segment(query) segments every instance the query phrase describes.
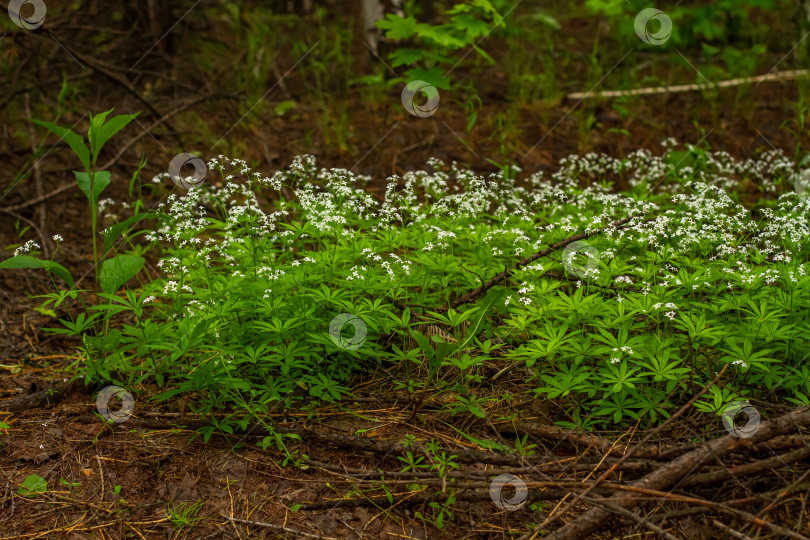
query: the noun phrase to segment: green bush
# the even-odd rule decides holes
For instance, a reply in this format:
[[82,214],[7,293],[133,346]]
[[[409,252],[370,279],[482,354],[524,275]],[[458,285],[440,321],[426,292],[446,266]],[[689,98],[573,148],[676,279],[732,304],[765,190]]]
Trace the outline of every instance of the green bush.
[[[553,175],[531,174],[522,184],[496,173],[486,177],[432,159],[429,169],[389,178],[383,201],[362,188],[370,180],[341,169],[318,169],[311,155],[295,159],[290,167],[269,177],[249,169],[244,161],[220,157],[207,163],[222,179],[168,198],[157,210],[157,228],[144,235],[156,255],[163,276],[155,279],[140,270],[141,285],[131,288],[122,280],[98,295],[102,302],[64,322],[61,332],[82,337],[82,372],[90,380],[114,382],[134,389],[155,382],[162,400],[181,394],[193,396],[198,412],[261,413],[304,392],[319,400],[340,401],[353,377],[383,367],[396,387],[424,393],[429,388],[454,391],[450,411],[484,417],[488,369],[511,361],[524,366],[535,395],[559,400],[583,427],[638,421],[654,425],[721,373],[697,410],[720,413],[731,401],[755,396],[808,404],[810,373],[805,361],[810,347],[810,279],[807,275],[808,201],[794,164],[778,151],[740,163],[724,153],[689,146],[678,151],[670,140],[662,157],[640,150],[621,160],[594,154],[567,157]],[[49,294],[45,302],[58,304],[78,291]],[[617,182],[629,187],[622,194],[612,191]]]

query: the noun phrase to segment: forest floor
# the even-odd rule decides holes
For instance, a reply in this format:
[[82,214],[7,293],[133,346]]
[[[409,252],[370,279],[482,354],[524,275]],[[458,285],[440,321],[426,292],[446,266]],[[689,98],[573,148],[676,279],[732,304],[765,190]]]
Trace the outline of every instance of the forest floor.
[[[730,435],[702,416],[689,415],[672,422],[650,442],[634,427],[622,433],[583,434],[553,427],[553,419],[564,416],[550,401],[535,399],[523,404],[502,400],[487,411],[494,419],[515,409],[522,411],[517,421],[483,426],[472,418],[452,418],[442,407],[449,396],[430,393],[424,403],[408,393],[377,390],[388,382],[382,372],[358,381],[351,397],[338,407],[329,405],[302,410],[280,410],[269,416],[277,433],[296,434],[301,440],[286,443],[296,463],[285,464],[286,453],[257,446],[267,432],[249,421],[245,429],[232,435],[216,434],[204,445],[193,430],[211,422],[186,411],[182,401],[157,406],[140,397],[124,423],[104,423],[82,383],[67,383],[60,369],[68,366],[68,356],[31,357],[21,372],[0,378],[1,393],[18,396],[6,401],[0,468],[5,474],[0,519],[4,524],[1,538],[301,538],[528,538],[538,519],[558,510],[563,523],[582,515],[587,507],[573,497],[580,493],[591,505],[617,488],[658,501],[641,514],[615,515],[594,538],[644,537],[657,532],[668,538],[721,538],[728,527],[711,516],[736,518],[769,538],[805,538],[789,529],[797,518],[796,510],[776,503],[808,490],[808,482],[773,476],[772,467],[790,467],[810,457],[805,435],[777,436],[755,445]],[[455,466],[443,478],[432,472],[406,473],[402,462],[407,434],[438,443],[429,455],[454,455]],[[493,495],[490,479],[494,473],[524,478],[530,490],[515,508],[494,505],[497,496],[508,502],[519,494],[507,486]],[[522,455],[490,451],[487,444],[513,445],[515,433],[529,433],[536,447]],[[519,370],[493,386],[492,396],[527,393]],[[677,490],[663,492],[643,488],[646,479],[663,472],[681,479]],[[32,474],[49,480],[46,492],[23,497],[18,490]],[[713,458],[701,463],[699,438],[729,442]],[[722,505],[711,502],[720,481],[738,483]],[[791,409],[758,402],[756,407],[772,418]],[[768,513],[750,514],[744,509],[758,501],[771,501]],[[437,527],[436,514],[444,501],[449,514]],[[415,456],[424,454],[426,445],[418,442],[412,449]],[[795,415],[788,423],[807,422]]]

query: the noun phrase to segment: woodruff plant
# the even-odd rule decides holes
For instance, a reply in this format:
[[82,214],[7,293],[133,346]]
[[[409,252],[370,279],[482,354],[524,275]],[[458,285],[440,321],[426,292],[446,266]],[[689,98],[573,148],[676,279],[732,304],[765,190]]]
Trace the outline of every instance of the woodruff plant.
[[[108,305],[95,306],[66,324],[66,333],[86,336],[84,374],[93,380],[124,381],[127,386],[156,382],[161,400],[185,396],[196,413],[219,413],[206,438],[217,429],[227,432],[304,394],[326,401],[340,401],[354,375],[382,368],[417,398],[416,415],[429,389],[449,392],[448,412],[485,418],[492,376],[512,362],[525,370],[524,390],[563,403],[571,416],[560,423],[587,428],[632,422],[657,423],[722,370],[723,375],[696,408],[713,414],[739,398],[768,397],[807,403],[810,395],[810,347],[809,206],[790,188],[796,165],[777,151],[744,162],[705,148],[668,144],[662,157],[640,150],[621,160],[594,154],[567,157],[549,178],[537,172],[521,183],[497,173],[486,177],[432,159],[427,170],[391,177],[381,201],[361,187],[369,180],[342,169],[319,169],[312,157],[297,157],[290,167],[268,177],[250,169],[244,161],[217,157],[207,164],[222,179],[172,196],[156,210],[158,227],[143,236],[157,255],[161,276],[134,291],[101,293]],[[332,322],[347,314],[363,323],[366,337],[356,348],[343,347],[330,333]],[[549,248],[577,234],[593,248],[575,254]],[[113,328],[102,338],[86,338],[100,312]],[[761,195],[755,212],[739,202],[753,184]],[[612,181],[630,186],[622,193],[613,193]]]
[[[568,403],[572,424],[596,425],[634,420],[655,423],[693,389],[709,381],[722,365],[732,364],[703,410],[719,395],[725,402],[756,387],[802,403],[807,399],[810,374],[799,358],[806,345],[808,303],[806,204],[785,190],[794,165],[776,153],[738,164],[725,154],[690,147],[658,157],[640,150],[623,161],[596,155],[567,158],[550,180],[534,174],[523,188],[497,174],[489,178],[433,161],[433,169],[391,178],[383,202],[350,184],[359,179],[343,169],[317,169],[310,158],[297,159],[289,169],[268,178],[249,170],[243,162],[216,158],[208,166],[222,174],[225,186],[195,190],[170,202],[165,226],[149,237],[166,253],[161,266],[167,274],[162,296],[156,297],[152,321],[182,336],[191,327],[201,339],[184,353],[191,368],[171,375],[181,384],[169,392],[205,393],[224,403],[249,394],[252,409],[267,407],[301,385],[313,396],[338,399],[352,373],[369,368],[371,355],[392,361],[406,371],[415,370],[422,382],[416,400],[421,403],[429,386],[454,391],[449,410],[483,416],[484,369],[497,362],[490,352],[496,348],[531,371],[536,393]],[[522,266],[487,293],[447,312],[435,309],[473,289],[514,262],[583,230],[596,233],[589,240],[600,257],[584,278],[570,273],[560,254]],[[356,351],[339,351],[325,334],[330,320],[341,312],[352,312],[369,327],[366,342]],[[749,179],[757,180],[763,197],[758,219],[733,199],[737,186]],[[265,210],[255,193],[261,190],[279,191],[283,185],[295,191],[295,200],[286,203],[279,195],[274,211]],[[629,193],[612,194],[607,178],[627,177]],[[624,228],[606,227],[613,219],[636,215]],[[227,380],[239,385],[222,394]]]

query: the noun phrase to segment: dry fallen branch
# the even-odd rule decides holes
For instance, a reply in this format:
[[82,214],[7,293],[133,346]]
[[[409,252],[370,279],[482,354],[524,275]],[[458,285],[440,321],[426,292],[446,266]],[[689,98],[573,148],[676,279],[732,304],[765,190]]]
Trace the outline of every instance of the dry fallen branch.
[[583,92],[570,93],[566,97],[570,100],[582,100],[592,98],[605,98],[673,93],[731,87],[754,83],[783,80],[789,80],[806,77],[810,74],[810,70],[803,69],[769,73],[764,75],[740,78],[722,81],[716,83],[690,84],[642,88],[617,91]]
[[[744,450],[758,443],[766,441],[771,438],[788,433],[797,428],[810,425],[810,406],[805,406],[772,420],[761,423],[756,433],[750,439],[743,439],[730,435],[708,442],[697,449],[665,465],[631,485],[652,490],[663,490],[677,482],[711,458],[718,458],[731,452]],[[545,538],[552,540],[570,540],[582,538],[601,527],[611,515],[609,511],[594,507]],[[629,509],[637,503],[633,498],[623,494],[616,494],[608,501]],[[757,519],[751,522],[774,529],[775,525]],[[789,531],[794,538],[806,538]],[[787,534],[780,530],[778,534]]]
[[658,526],[639,515],[622,507],[606,501],[606,500],[589,497],[586,500],[605,507],[610,511],[628,518],[640,525],[654,532],[659,536],[667,540],[679,540],[675,536]]
[[[573,445],[578,445],[588,447],[593,447],[601,451],[619,456],[625,455],[632,446],[614,443],[604,438],[587,433],[578,433],[574,431],[552,426],[537,424],[521,421],[514,424],[494,424],[502,434],[510,434],[514,435],[516,430],[519,434],[529,434],[535,437],[554,440],[565,441]],[[655,459],[660,458],[662,451],[658,446],[635,447],[634,456],[640,458]]]
[[76,380],[58,384],[51,388],[26,395],[15,397],[11,399],[0,401],[0,410],[9,412],[27,410],[44,406],[48,403],[57,403],[72,391],[78,389],[81,385],[80,380]]
[[810,447],[804,447],[785,454],[724,470],[688,476],[679,486],[680,488],[717,482],[729,478],[747,476],[769,471],[770,469],[783,467],[810,457]]
[[[326,500],[299,505],[301,510],[320,510],[330,508],[348,508],[373,506],[383,508],[406,504],[411,505],[420,505],[432,502],[445,502],[450,495],[445,493],[437,492],[432,490],[415,494],[411,492],[400,494],[392,494],[391,499],[386,496],[370,497],[345,499],[347,498]],[[455,502],[492,502],[491,496],[487,490],[481,491],[471,491],[459,490],[453,495]],[[533,491],[527,495],[527,502],[539,500],[550,500],[557,499],[567,494],[568,490],[553,488]]]
[[254,526],[266,528],[307,538],[322,539],[332,539],[335,537],[327,537],[309,533],[283,526],[270,523],[237,518],[221,514],[228,521]]
[[719,521],[715,519],[712,521],[712,525],[720,529],[728,534],[734,538],[741,540],[753,540],[748,536],[735,530]]
[[810,540],[805,536],[796,532],[771,522],[765,520],[747,512],[733,508],[730,504],[725,504],[717,503],[693,497],[684,496],[663,492],[659,492],[660,496],[675,501],[698,504],[707,508],[743,519],[751,524],[771,531],[785,538],[792,538],[796,540]]
[[[280,434],[299,435],[306,443],[348,448],[362,452],[387,454],[402,453],[409,449],[423,453],[427,452],[427,447],[420,443],[414,443],[412,447],[406,447],[402,442],[361,436],[347,435],[316,431],[305,427],[276,425],[272,428]],[[440,448],[439,451],[458,456],[459,461],[473,462],[516,467],[530,466],[535,470],[540,470],[546,463],[543,458],[504,454],[489,451],[466,448]],[[147,418],[131,418],[126,425],[139,425],[154,429],[166,429],[179,426],[183,426],[193,429],[210,425],[210,419],[180,418],[177,413],[160,414],[160,416],[176,417],[179,421],[169,422]],[[577,433],[547,426],[534,426],[535,432],[544,427],[556,438],[570,437],[574,440],[581,436]],[[245,431],[253,436],[265,436],[264,426],[252,424],[247,426]],[[87,417],[87,421],[99,421],[94,417]],[[515,433],[505,429],[502,433]],[[580,439],[583,443],[589,439]],[[649,463],[643,467],[650,467]]]
[[[665,421],[657,427],[646,434],[638,444],[628,449],[616,463],[598,477],[593,485],[594,488],[609,477],[616,469],[619,466],[634,455],[637,450],[643,449],[645,444],[662,431],[671,423],[676,419],[681,416],[713,385],[718,381],[725,371],[728,365],[727,363],[715,376],[713,380],[705,386],[677,411]],[[572,509],[578,500],[588,494],[593,488],[589,488],[577,496],[574,501],[568,503],[564,509],[558,513],[556,508],[546,519],[532,530],[531,536],[535,535],[560,515]]]

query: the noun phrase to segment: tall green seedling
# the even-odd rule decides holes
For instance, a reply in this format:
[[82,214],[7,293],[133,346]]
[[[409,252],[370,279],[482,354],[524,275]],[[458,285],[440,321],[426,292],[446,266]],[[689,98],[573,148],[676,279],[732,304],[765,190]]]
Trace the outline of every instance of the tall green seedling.
[[47,129],[65,141],[79,158],[85,170],[81,171],[74,171],[78,186],[88,199],[90,207],[95,276],[97,281],[100,277],[97,241],[97,224],[99,196],[110,183],[111,171],[96,171],[97,158],[105,143],[114,135],[120,131],[140,113],[116,116],[107,121],[107,117],[113,109],[97,115],[91,115],[87,138],[89,142],[89,147],[83,137],[71,130],[46,121],[31,119],[31,121]]

